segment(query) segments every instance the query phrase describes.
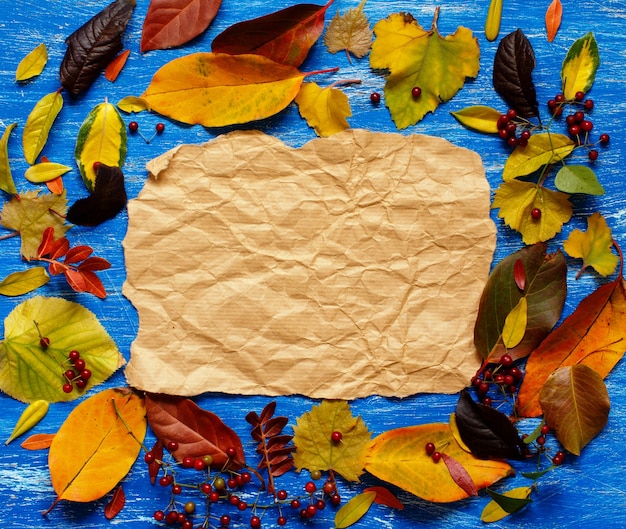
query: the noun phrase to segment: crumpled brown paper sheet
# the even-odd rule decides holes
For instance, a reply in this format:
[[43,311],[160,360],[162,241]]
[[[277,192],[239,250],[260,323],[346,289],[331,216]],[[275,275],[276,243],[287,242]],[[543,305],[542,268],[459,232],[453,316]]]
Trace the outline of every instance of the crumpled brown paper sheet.
[[148,163],[150,176],[138,198],[129,203],[129,228],[124,242],[127,276],[123,291],[138,310],[140,326],[125,374],[130,385],[148,391],[191,396],[205,392],[272,395],[299,394],[315,398],[351,399],[375,394],[402,397],[421,392],[453,393],[465,386],[480,364],[473,343],[473,325],[495,247],[495,227],[489,216],[490,192],[479,155],[438,138],[348,130],[329,138],[313,140],[297,150],[257,131],[228,133],[203,145],[181,145]]

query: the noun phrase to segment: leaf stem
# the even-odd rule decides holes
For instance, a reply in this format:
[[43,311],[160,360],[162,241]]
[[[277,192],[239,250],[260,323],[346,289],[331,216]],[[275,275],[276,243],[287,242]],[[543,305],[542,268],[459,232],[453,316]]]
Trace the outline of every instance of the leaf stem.
[[19,235],[19,232],[17,231],[12,231],[11,233],[4,235],[0,236],[0,240],[4,240],[9,239],[15,237]]
[[142,441],[139,440],[130,428],[120,412],[117,406],[115,399],[112,399],[112,403],[116,414],[128,432],[133,438],[141,447],[146,453],[150,451],[149,450]]

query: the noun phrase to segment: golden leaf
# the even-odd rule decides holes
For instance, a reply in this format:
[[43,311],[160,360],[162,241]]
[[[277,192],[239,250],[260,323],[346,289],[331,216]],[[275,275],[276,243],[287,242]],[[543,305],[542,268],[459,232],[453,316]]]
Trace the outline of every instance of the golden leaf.
[[315,83],[304,83],[295,99],[301,115],[320,137],[327,137],[350,127],[345,117],[352,116],[347,96],[342,91],[331,86],[323,89]]
[[20,82],[25,81],[41,74],[48,60],[48,54],[47,49],[44,43],[41,43],[31,51],[22,59],[18,65],[16,72],[15,81]]
[[371,47],[373,38],[373,32],[370,26],[369,21],[363,10],[366,0],[362,0],[358,7],[349,9],[344,13],[340,15],[339,10],[331,20],[324,36],[324,43],[330,52],[334,54],[340,51],[345,50],[349,60],[351,53],[360,58],[364,57],[369,51]]

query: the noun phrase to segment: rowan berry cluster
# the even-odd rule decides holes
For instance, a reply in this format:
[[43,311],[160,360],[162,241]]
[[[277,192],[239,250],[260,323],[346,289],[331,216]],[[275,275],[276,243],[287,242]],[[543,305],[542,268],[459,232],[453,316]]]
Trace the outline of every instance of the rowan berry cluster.
[[77,350],[70,350],[67,361],[71,367],[65,370],[63,375],[65,382],[62,389],[66,393],[71,393],[75,388],[80,390],[85,388],[89,379],[91,378],[92,374],[91,370],[87,368],[86,362]]
[[494,394],[489,392],[493,388],[497,388],[500,394],[508,394],[513,395],[517,392],[518,386],[523,377],[522,371],[514,365],[513,359],[509,354],[504,354],[493,368],[488,368],[473,377],[471,383],[482,403],[489,406],[493,404]]

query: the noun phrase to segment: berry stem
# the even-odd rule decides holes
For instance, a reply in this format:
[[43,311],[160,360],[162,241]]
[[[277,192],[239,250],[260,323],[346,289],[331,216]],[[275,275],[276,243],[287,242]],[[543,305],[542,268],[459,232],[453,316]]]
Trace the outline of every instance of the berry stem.
[[128,432],[137,442],[146,453],[150,451],[143,442],[138,439],[128,425],[117,406],[115,399],[112,399],[112,403],[116,414]]

